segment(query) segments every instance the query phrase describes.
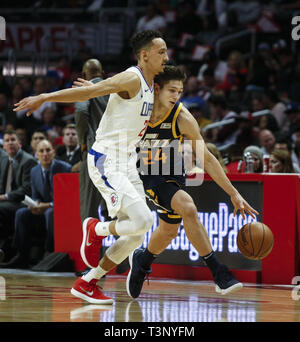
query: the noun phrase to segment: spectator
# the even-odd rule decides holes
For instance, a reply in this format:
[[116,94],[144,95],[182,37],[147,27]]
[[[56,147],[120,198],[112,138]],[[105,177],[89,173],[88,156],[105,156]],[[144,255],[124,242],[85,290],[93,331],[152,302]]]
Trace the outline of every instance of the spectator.
[[257,53],[250,57],[248,65],[249,68],[246,83],[247,81],[247,91],[259,91],[261,92],[273,85],[275,81],[275,76],[279,67],[279,65],[275,58],[273,57],[270,45],[263,42],[258,45],[258,49]]
[[224,171],[226,173],[228,172],[227,167],[225,165],[224,161],[220,152],[216,145],[215,145],[211,143],[207,143],[206,145],[208,149],[215,157],[218,160]]
[[38,143],[42,140],[48,140],[48,137],[46,132],[45,131],[37,130],[35,131],[34,131],[31,137],[31,141],[30,143],[31,149],[31,153],[36,159],[36,150]]
[[229,96],[231,92],[239,92],[244,91],[248,69],[244,64],[244,59],[242,54],[238,51],[232,51],[229,56],[227,62],[227,72],[224,81],[218,84],[216,88],[218,90],[222,90]]
[[291,81],[289,86],[287,90],[287,95],[290,101],[295,102],[299,101],[300,95],[300,65],[299,61],[294,70],[294,73]]
[[212,68],[208,68],[204,70],[203,75],[203,79],[201,83],[200,83],[198,95],[206,102],[210,97],[214,91],[215,88],[217,84],[217,82],[215,78],[214,72]]
[[[64,172],[70,172],[72,166],[64,162],[54,159],[55,152],[50,142],[46,140],[42,140],[37,147],[37,157],[40,163],[32,168],[30,174],[32,194],[32,199],[36,202],[36,206],[25,208],[21,208],[16,212],[15,223],[15,232],[12,246],[16,254],[7,262],[0,264],[1,268],[29,268],[29,257],[32,244],[32,238],[36,236],[43,237],[45,244],[45,254],[53,252],[54,246],[53,208],[53,174]],[[44,234],[46,231],[46,239]]]
[[271,111],[271,113],[275,118],[280,129],[280,132],[284,133],[288,132],[288,118],[286,112],[285,114],[286,106],[282,101],[281,102],[278,95],[276,91],[268,89],[263,92],[262,97],[262,101],[263,105]]
[[276,138],[276,142],[274,146],[274,150],[283,150],[288,151],[291,157],[293,165],[294,170],[296,173],[300,173],[300,170],[298,158],[294,150],[293,151],[291,140],[283,136]]
[[25,195],[31,195],[30,180],[30,171],[37,163],[32,156],[21,149],[20,139],[19,138],[15,131],[4,131],[3,148],[7,152],[7,156],[1,156],[0,165],[0,248],[3,250],[7,257],[9,257],[11,252],[10,247],[10,239],[13,234],[15,213],[19,208],[23,207],[22,201],[24,200]]
[[211,120],[204,117],[202,111],[201,107],[196,103],[191,103],[186,105],[187,109],[189,109],[190,113],[193,115],[197,122],[199,126],[200,130],[201,130],[206,126],[212,122]]
[[12,90],[9,84],[6,80],[3,74],[3,67],[0,63],[0,93],[4,94],[7,98],[11,97]]
[[264,155],[265,154],[270,155],[274,148],[276,140],[275,136],[271,131],[267,129],[264,129],[260,131],[258,135],[259,143],[260,148]]
[[47,131],[51,129],[53,129],[54,121],[55,121],[56,113],[51,107],[47,107],[43,110],[42,115],[42,124],[43,125],[39,126],[39,130]]
[[[81,158],[80,146],[79,146],[78,142],[78,138],[75,124],[68,124],[63,130],[63,145],[58,147],[56,151],[57,155],[56,154],[56,159],[62,160],[72,165],[73,167],[80,162]],[[79,171],[79,168],[78,170],[72,169],[74,171]]]
[[183,1],[182,1],[179,7],[177,12],[178,14],[178,18],[176,22],[177,37],[178,37],[183,33],[187,33],[192,35],[196,35],[201,30],[202,26],[202,21],[198,14],[196,13],[196,9],[195,4],[193,0],[185,0]]
[[33,94],[33,90],[32,81],[29,77],[22,77],[19,81],[20,84],[22,88],[23,92],[23,97],[27,97],[32,95]]
[[240,144],[232,144],[228,146],[222,151],[223,160],[225,161],[225,164],[228,171],[228,173],[239,173],[244,172],[245,164],[243,161],[243,151]]
[[[245,166],[244,168],[245,172],[258,173],[264,172],[263,171],[263,153],[259,147],[257,146],[252,145],[247,147],[243,150],[243,155]],[[250,154],[250,158],[252,162],[248,159],[248,154]]]
[[[49,107],[53,109],[54,110],[56,110],[56,105],[52,103],[48,102],[44,102],[38,109],[34,111],[32,115],[35,120],[37,121],[36,126],[42,119],[42,114],[45,108]],[[46,90],[46,85],[45,80],[43,77],[39,77],[35,80],[34,84],[33,95],[38,95],[44,93]],[[22,118],[25,117],[26,111],[19,111],[18,114],[18,118]]]
[[280,92],[284,92],[285,94],[288,90],[290,85],[294,78],[295,68],[295,62],[293,53],[288,49],[287,48],[283,48],[278,51],[277,56],[279,63],[279,69],[277,70],[276,79],[276,89]]
[[13,105],[18,102],[23,98],[24,98],[24,92],[22,87],[20,83],[19,82],[15,84],[12,89],[12,99],[11,104]]
[[28,142],[28,136],[26,128],[25,129],[22,125],[18,125],[15,130],[20,140],[20,142],[22,150],[28,152],[26,153],[31,153],[31,148],[29,143]]
[[184,88],[184,93],[181,100],[184,105],[188,106],[192,104],[197,104],[202,109],[205,103],[205,102],[201,96],[199,94],[200,87],[197,78],[194,76],[190,76],[187,80],[187,81]]
[[203,82],[204,80],[204,74],[205,70],[209,69],[213,69],[214,78],[218,84],[224,81],[227,73],[227,63],[223,61],[219,60],[214,50],[208,50],[210,51],[206,52],[203,58],[203,63],[199,70],[197,78],[199,82]]
[[139,18],[139,19],[137,23],[136,30],[138,32],[145,30],[159,30],[163,35],[166,29],[167,25],[165,18],[161,15],[161,14],[158,8],[155,3],[149,3],[146,9],[146,14]]
[[6,94],[4,93],[0,93],[0,115],[3,128],[1,129],[5,129],[5,127],[7,124],[11,124],[14,128],[16,127],[17,119],[16,113],[13,110],[10,104],[9,105],[9,100]]
[[288,151],[284,150],[282,150],[274,149],[272,153],[270,155],[270,172],[273,173],[293,173],[295,172],[293,166],[292,160],[290,155]]
[[300,126],[300,103],[296,102],[292,102],[287,105],[286,111],[285,111],[288,117],[289,123],[289,130],[288,135],[290,135],[290,136],[294,133],[296,126],[297,128],[299,124]]
[[229,119],[234,119],[234,122],[214,129],[205,137],[210,140],[207,142],[211,142],[219,146],[217,147],[232,144],[234,144],[239,133],[238,128],[238,124],[236,120],[238,114],[233,111],[229,110],[225,96],[219,95],[214,94],[209,100],[209,106],[211,118],[213,122],[222,121]]

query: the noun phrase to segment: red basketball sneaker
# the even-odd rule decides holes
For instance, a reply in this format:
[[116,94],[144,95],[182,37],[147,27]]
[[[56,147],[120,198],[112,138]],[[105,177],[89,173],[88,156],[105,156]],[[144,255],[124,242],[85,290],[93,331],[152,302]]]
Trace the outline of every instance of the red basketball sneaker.
[[98,279],[93,279],[89,282],[86,281],[81,278],[78,278],[75,283],[72,289],[71,288],[71,293],[75,296],[93,304],[113,304],[113,299],[104,295],[101,291],[101,287],[97,285]]
[[88,267],[93,268],[97,267],[99,262],[100,256],[100,250],[102,245],[102,241],[105,236],[97,236],[95,230],[96,224],[101,221],[97,219],[89,217],[84,220],[83,225],[83,238],[80,250],[81,256],[83,260]]

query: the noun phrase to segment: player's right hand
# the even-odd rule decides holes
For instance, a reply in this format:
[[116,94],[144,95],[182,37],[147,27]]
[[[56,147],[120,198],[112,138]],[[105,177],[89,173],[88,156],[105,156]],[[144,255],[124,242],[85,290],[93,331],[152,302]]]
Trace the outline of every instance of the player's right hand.
[[72,87],[73,88],[84,86],[90,86],[94,84],[92,82],[81,78],[77,78],[77,81],[74,81]]
[[26,116],[29,116],[43,104],[44,100],[44,98],[42,94],[41,94],[37,96],[33,96],[25,98],[15,104],[15,108],[13,109],[15,112],[18,111],[29,109],[26,113]]

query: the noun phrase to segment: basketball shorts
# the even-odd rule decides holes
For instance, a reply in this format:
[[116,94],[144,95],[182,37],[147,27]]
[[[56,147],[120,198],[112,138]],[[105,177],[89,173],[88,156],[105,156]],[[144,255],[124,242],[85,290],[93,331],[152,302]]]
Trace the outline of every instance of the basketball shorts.
[[136,157],[135,153],[128,155],[128,158],[122,158],[122,161],[118,160],[107,155],[91,149],[88,154],[87,161],[89,175],[93,183],[101,194],[106,203],[110,218],[114,218],[120,215],[125,211],[127,207],[141,200],[146,200],[143,185],[136,168]]
[[157,211],[159,218],[168,223],[172,224],[176,224],[181,223],[182,217],[174,211],[171,207],[171,201],[176,192],[181,189],[181,185],[173,180],[167,180],[158,184],[152,188],[145,188],[146,197],[154,203],[157,207]]

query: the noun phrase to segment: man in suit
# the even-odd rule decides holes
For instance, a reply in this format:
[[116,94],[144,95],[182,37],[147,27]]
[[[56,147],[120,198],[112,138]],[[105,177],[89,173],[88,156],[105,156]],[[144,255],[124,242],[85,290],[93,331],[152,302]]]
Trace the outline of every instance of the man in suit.
[[75,172],[79,171],[78,164],[79,163],[81,158],[80,147],[78,143],[78,138],[76,129],[75,124],[68,124],[64,127],[63,132],[63,145],[58,147],[56,154],[56,159],[62,160],[72,165],[73,166],[72,171]]
[[[87,152],[92,146],[95,140],[95,133],[99,125],[101,119],[106,108],[109,96],[96,97],[85,102],[79,102],[75,104],[75,116],[76,128],[82,156],[79,176],[80,186],[80,204],[81,218],[82,222],[88,217],[98,217],[98,211],[99,203],[101,206],[101,212],[105,219],[108,219],[106,204],[101,195],[92,182],[89,176],[87,168]],[[103,72],[101,63],[96,59],[89,59],[84,63],[82,73],[84,78],[94,83],[102,82],[103,78]]]
[[30,171],[37,163],[33,156],[22,150],[20,140],[16,132],[12,130],[8,130],[4,132],[3,139],[3,148],[6,152],[1,156],[0,163],[0,247],[9,258],[10,254],[10,238],[12,237],[14,230],[14,224],[15,212],[20,208],[25,206],[21,203],[24,199],[25,195],[31,195],[30,176]]
[[40,163],[32,168],[30,175],[32,194],[32,199],[36,202],[37,206],[31,206],[27,208],[21,208],[16,212],[15,223],[15,232],[13,242],[13,247],[17,254],[8,262],[0,264],[1,268],[29,268],[29,260],[32,238],[36,236],[45,237],[45,252],[53,253],[54,247],[54,236],[53,213],[53,175],[57,173],[65,173],[71,171],[71,165],[63,161],[54,159],[55,152],[51,143],[47,140],[41,140],[37,146],[36,155]]

